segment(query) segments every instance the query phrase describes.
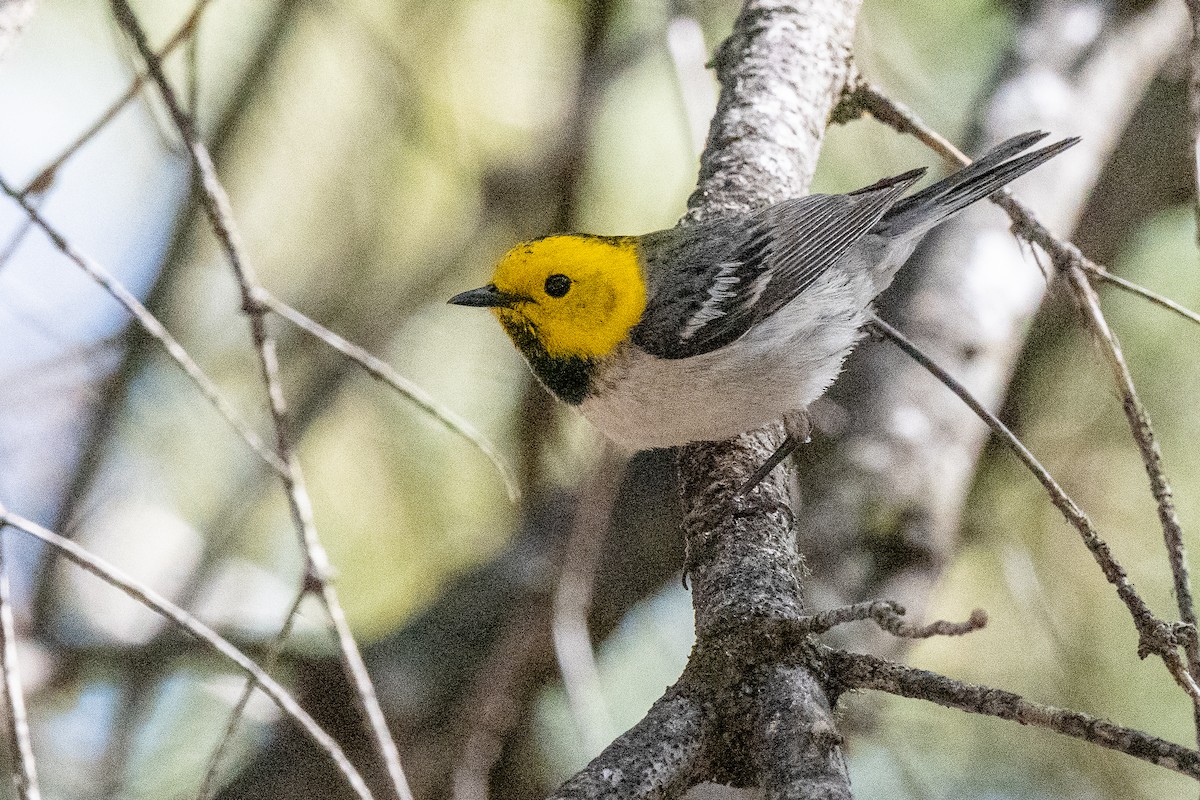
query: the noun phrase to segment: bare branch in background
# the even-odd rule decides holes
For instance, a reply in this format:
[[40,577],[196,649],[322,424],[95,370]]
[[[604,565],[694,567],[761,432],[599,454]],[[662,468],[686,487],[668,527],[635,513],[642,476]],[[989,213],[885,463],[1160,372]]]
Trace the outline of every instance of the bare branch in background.
[[[1084,257],[1077,247],[1054,235],[1006,190],[992,197],[1012,218],[1016,234],[1043,248],[1067,281],[1087,323],[1100,344],[1123,399],[1123,409],[1147,473],[1163,531],[1180,618],[1193,632],[1182,639],[1163,633],[1165,623],[1153,617],[1135,593],[1123,596],[1139,630],[1142,649],[1160,653],[1176,681],[1192,697],[1197,736],[1200,740],[1200,650],[1195,633],[1196,618],[1182,530],[1149,416],[1139,397],[1117,339],[1105,319],[1086,274],[1107,273]],[[947,144],[911,112],[885,98],[878,89],[863,84],[856,92],[894,128],[916,134],[929,146],[945,156],[965,160],[961,153]],[[1124,572],[1114,564],[1104,567],[1106,578],[1121,590]],[[1176,647],[1182,644],[1188,660],[1186,668],[1179,663]],[[1096,557],[1102,551],[1092,548],[1092,534],[1079,530]],[[894,328],[885,332],[900,344]],[[1057,504],[1071,520],[1073,516],[1056,500]],[[901,345],[912,354],[911,343]]]
[[344,665],[355,687],[380,757],[385,765],[395,793],[400,800],[411,800],[412,794],[401,766],[398,752],[334,587],[331,582],[328,556],[318,536],[313,519],[311,504],[300,469],[288,440],[286,403],[280,381],[274,341],[264,326],[266,310],[254,296],[260,287],[250,264],[246,258],[235,226],[229,199],[220,182],[210,155],[196,134],[192,120],[182,109],[157,57],[126,0],[111,0],[114,14],[131,39],[143,59],[185,144],[197,180],[202,187],[201,201],[216,236],[238,281],[244,310],[249,320],[275,429],[277,453],[285,468],[282,477],[293,517],[307,561],[307,577],[318,588],[337,639]]
[[1168,298],[1110,272],[1103,268],[1089,261],[1081,264],[1087,275],[1095,280],[1111,284],[1126,292],[1166,309],[1193,323],[1200,325],[1200,314]]
[[275,472],[282,473],[285,464],[268,447],[183,347],[145,306],[105,268],[79,251],[59,232],[46,221],[28,199],[0,178],[0,190],[20,205],[28,217],[66,257],[73,262],[123,306],[142,329],[161,345],[166,354],[180,367],[204,397],[258,456]]
[[[839,417],[801,453],[800,490],[806,502],[797,512],[798,533],[813,576],[809,597],[820,607],[835,607],[882,597],[897,599],[918,617],[956,546],[962,510],[988,431],[972,422],[973,412],[920,376],[923,368],[884,348],[863,347],[852,358],[828,396]],[[1083,136],[1083,143],[1024,179],[1014,192],[1034,199],[1039,218],[1053,229],[1068,232],[1154,76],[1175,52],[1186,31],[1186,12],[1171,0],[1120,10],[1082,0],[1032,5],[1014,33],[1013,42],[975,114],[974,148],[980,149],[1021,132],[1039,129]],[[1022,254],[1001,215],[981,204],[946,222],[929,236],[880,302],[886,316],[916,337],[990,409],[999,407],[1034,314],[1046,290],[1046,279]],[[855,644],[894,654],[905,645],[891,637],[878,636]],[[1063,22],[1072,13],[1097,21],[1086,33]]]
[[327,329],[277,298],[267,290],[260,287],[255,293],[255,298],[271,311],[341,353],[364,369],[371,376],[386,383],[415,405],[471,444],[489,460],[503,481],[510,500],[515,503],[519,500],[521,491],[513,472],[493,444],[467,421],[450,409],[436,400],[418,385],[401,375],[388,364],[365,350]]
[[[242,692],[232,710],[223,735],[209,758],[209,764],[197,794],[197,800],[210,800],[215,794],[218,788],[216,783],[227,751],[242,720],[245,710],[259,684],[251,675],[247,679]],[[284,644],[290,635],[304,600],[309,594],[303,587],[287,612],[284,621],[279,630],[269,643],[266,656],[263,662],[265,671],[270,671],[274,668]]]
[[[147,71],[139,71],[123,94],[118,98],[89,126],[55,158],[34,176],[20,192],[20,196],[45,192],[53,184],[59,169],[111,122],[139,93],[149,78]],[[180,45],[193,37],[197,30],[201,17],[211,0],[196,0],[194,7],[183,23],[160,49],[158,55],[160,59],[165,59]]]
[[[139,326],[127,325],[117,338],[119,342],[120,364],[105,382],[104,391],[82,425],[80,455],[71,466],[71,484],[64,494],[56,516],[56,528],[69,532],[80,506],[89,500],[99,471],[106,465],[120,427],[120,413],[127,408],[136,377],[145,373],[158,344],[153,338],[143,335]],[[264,24],[264,36],[252,50],[250,57],[212,129],[211,148],[220,154],[229,146],[252,104],[271,83],[281,52],[295,26],[303,0],[279,0],[273,4]],[[197,202],[195,188],[187,199],[173,213],[176,232],[143,302],[149,311],[170,327],[172,310],[166,300],[173,292],[184,271],[182,267],[193,247]],[[47,564],[34,570],[37,577],[32,613],[32,630],[45,635],[57,601],[53,590],[55,571]],[[256,463],[250,469],[257,481],[274,483],[275,470],[260,468]],[[198,572],[204,572],[204,565],[216,561],[210,555],[217,547],[209,546]],[[244,487],[246,482],[233,475],[230,484]]]
[[1022,442],[960,382],[951,375],[895,328],[875,316],[871,325],[893,342],[964,401],[1021,460],[1031,471],[1047,491],[1051,500],[1071,525],[1076,528],[1093,557],[1128,609],[1139,634],[1139,657],[1154,653],[1162,658],[1172,676],[1195,703],[1200,702],[1200,687],[1179,656],[1178,648],[1182,646],[1187,651],[1194,647],[1194,626],[1190,626],[1187,633],[1156,617],[1129,580],[1126,571],[1116,560],[1107,544],[1098,534],[1089,518],[1067,494]]
[[205,643],[216,653],[251,677],[285,714],[297,722],[309,738],[332,759],[357,796],[365,800],[373,799],[361,776],[349,761],[336,741],[326,733],[280,684],[273,679],[256,663],[223,637],[162,595],[72,541],[6,509],[0,504],[0,527],[6,525],[35,537],[58,551],[62,556],[121,591],[142,605],[157,613]]

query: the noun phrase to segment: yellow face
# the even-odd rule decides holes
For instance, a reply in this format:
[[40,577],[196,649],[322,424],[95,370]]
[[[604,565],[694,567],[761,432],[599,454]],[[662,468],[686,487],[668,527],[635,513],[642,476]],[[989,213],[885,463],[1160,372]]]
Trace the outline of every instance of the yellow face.
[[611,238],[559,235],[516,245],[499,262],[492,277],[495,290],[514,299],[508,304],[491,308],[508,332],[524,329],[534,334],[549,357],[594,360],[609,354],[639,321],[646,304],[646,292],[637,254],[636,238]]

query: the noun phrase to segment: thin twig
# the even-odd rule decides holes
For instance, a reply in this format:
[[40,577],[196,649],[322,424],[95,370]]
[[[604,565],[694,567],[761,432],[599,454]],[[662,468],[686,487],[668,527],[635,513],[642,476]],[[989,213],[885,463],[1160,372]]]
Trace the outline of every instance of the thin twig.
[[312,741],[329,756],[358,796],[364,800],[372,800],[372,796],[364,781],[335,740],[312,718],[286,690],[256,663],[221,635],[150,587],[131,577],[118,568],[72,541],[52,531],[8,510],[0,503],[0,526],[7,525],[31,535],[60,552],[64,557],[190,633],[255,680],[282,712],[297,722]]
[[556,659],[578,733],[589,751],[597,751],[607,742],[612,723],[603,696],[588,624],[597,565],[609,529],[613,506],[620,481],[622,459],[611,444],[606,444],[592,478],[583,489],[564,551],[562,568],[553,598],[552,634]]
[[318,587],[341,652],[343,664],[365,713],[375,747],[385,766],[396,795],[402,800],[411,800],[412,794],[400,762],[399,754],[364,663],[332,583],[328,556],[317,534],[311,503],[300,469],[288,440],[286,403],[279,375],[275,342],[265,327],[266,308],[255,298],[259,285],[250,263],[245,257],[227,193],[221,184],[209,152],[198,137],[191,119],[184,111],[127,0],[111,0],[115,16],[146,63],[149,72],[186,147],[200,190],[199,199],[237,280],[267,393],[276,439],[276,451],[285,468],[281,476],[307,562],[308,580]]
[[1200,702],[1200,687],[1184,666],[1177,649],[1181,643],[1178,629],[1155,616],[1130,582],[1124,569],[1116,560],[1105,541],[1099,537],[1090,519],[1068,495],[1018,437],[1014,434],[963,385],[896,329],[871,313],[869,324],[937,378],[967,404],[1018,457],[1043,485],[1055,506],[1078,532],[1108,581],[1116,588],[1118,595],[1128,608],[1139,634],[1139,654],[1155,653],[1163,659],[1172,675],[1195,702]]
[[799,620],[799,626],[804,633],[820,634],[846,623],[857,621],[872,620],[882,629],[900,638],[922,639],[938,636],[962,636],[985,627],[988,619],[986,613],[980,609],[973,610],[967,621],[957,623],[941,620],[922,626],[909,622],[904,618],[905,610],[903,606],[893,601],[870,601],[828,610]]
[[1200,324],[1200,314],[1164,296],[1149,289],[1112,273],[1098,265],[1088,261],[1081,265],[1089,276],[1097,280],[1109,283],[1129,293],[1142,298],[1154,304],[1171,311],[1189,321],[1196,324]]
[[[225,756],[236,732],[241,723],[245,710],[259,684],[254,677],[250,675],[247,679],[241,695],[232,710],[223,735],[210,757],[208,767],[197,794],[197,800],[208,800],[214,795],[218,788],[216,781]],[[279,632],[272,638],[263,661],[263,668],[269,672],[274,668],[284,644],[291,633],[301,605],[308,592],[302,588],[289,610]]]
[[387,363],[321,325],[275,296],[260,286],[255,292],[255,298],[271,311],[341,353],[364,369],[371,376],[387,384],[453,432],[469,442],[489,460],[500,476],[511,501],[516,503],[520,497],[520,489],[511,469],[492,443],[467,421],[434,398],[420,386],[401,375]]
[[[138,94],[148,79],[148,73],[142,70],[134,78],[124,93],[116,100],[83,132],[63,151],[32,178],[19,193],[23,197],[45,191],[53,182],[58,170],[85,145],[111,122]],[[189,16],[159,51],[159,58],[164,59],[168,56],[193,33],[203,12],[212,0],[197,0]]]
[[3,672],[5,691],[5,709],[9,731],[9,749],[14,767],[11,778],[20,800],[40,800],[41,795],[37,775],[36,763],[32,749],[29,727],[17,655],[17,638],[10,598],[7,560],[4,555],[6,540],[4,523],[0,520],[0,668]]
[[62,234],[45,220],[30,201],[0,177],[0,190],[19,204],[27,216],[67,258],[73,262],[123,306],[146,333],[156,340],[196,386],[202,395],[261,459],[277,473],[281,473],[285,466],[253,430],[234,407],[220,392],[216,385],[168,330],[132,293],[101,265],[75,248]]
[[1050,730],[1116,751],[1195,779],[1200,779],[1200,753],[1177,744],[1082,713],[1036,703],[1013,693],[985,686],[967,684],[938,674],[913,668],[873,656],[823,649],[823,662],[833,681],[848,689],[872,689],[910,698],[923,700],[967,712],[992,716]]
[[[1005,189],[992,195],[990,199],[1006,211],[1013,223],[1014,232],[1023,239],[1042,248],[1066,276],[1076,298],[1097,337],[1123,397],[1123,409],[1148,476],[1156,503],[1168,555],[1181,620],[1194,629],[1197,622],[1182,531],[1149,417],[1137,393],[1117,339],[1107,324],[1084,271],[1103,272],[1070,243],[1054,235],[1021,203]],[[911,133],[936,152],[965,164],[970,162],[965,156],[908,109],[886,97],[879,89],[865,82],[859,82],[852,96],[877,118],[901,132]],[[1195,681],[1200,674],[1200,646],[1195,635],[1186,637],[1187,670],[1176,661],[1178,654],[1171,648],[1172,658],[1161,652],[1169,670],[1192,699],[1197,736],[1200,737],[1200,688]],[[1142,645],[1147,646],[1146,634],[1164,624],[1159,621],[1151,628],[1144,628],[1135,613],[1135,621],[1142,635]]]
[[[1176,511],[1171,487],[1164,472],[1161,454],[1148,413],[1140,400],[1118,339],[1108,324],[1100,308],[1098,298],[1081,265],[1082,256],[1072,254],[1062,257],[1052,255],[1059,270],[1065,273],[1092,331],[1102,344],[1101,349],[1123,396],[1122,406],[1151,484],[1151,490],[1156,502],[1172,574],[1177,604],[1181,620],[1192,628],[1193,634],[1184,643],[1190,677],[1200,676],[1200,651],[1195,634],[1197,620],[1181,524]],[[1193,713],[1197,736],[1200,737],[1200,699],[1193,694]]]

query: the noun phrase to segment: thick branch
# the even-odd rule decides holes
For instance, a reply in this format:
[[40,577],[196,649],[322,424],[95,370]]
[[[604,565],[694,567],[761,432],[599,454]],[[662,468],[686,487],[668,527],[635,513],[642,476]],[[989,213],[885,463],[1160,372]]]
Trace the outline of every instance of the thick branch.
[[705,747],[704,714],[699,704],[681,694],[669,693],[654,705],[642,720],[608,747],[582,771],[568,781],[550,796],[550,800],[620,800],[672,798],[681,796],[693,781],[692,776],[705,772],[704,751]]
[[776,668],[760,685],[757,706],[758,713],[753,725],[754,739],[751,746],[758,762],[758,769],[767,800],[827,800],[851,796],[846,765],[840,749],[841,740],[824,689],[806,668]]

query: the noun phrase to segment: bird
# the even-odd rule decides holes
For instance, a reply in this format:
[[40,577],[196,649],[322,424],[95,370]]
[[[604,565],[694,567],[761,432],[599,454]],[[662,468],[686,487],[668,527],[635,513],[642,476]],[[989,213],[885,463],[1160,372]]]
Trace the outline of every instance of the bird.
[[489,308],[542,384],[561,401],[576,408],[605,435],[630,451],[723,440],[781,419],[787,435],[783,445],[740,488],[747,493],[798,444],[808,440],[807,407],[828,389],[861,337],[872,304],[932,228],[1079,142],[1076,136],[1030,151],[1049,134],[1035,130],[1004,141],[962,169],[905,197],[926,171],[921,167],[845,194],[812,194],[785,200],[752,212],[634,236],[554,234],[515,245],[497,262],[490,283],[449,298],[451,305]]

